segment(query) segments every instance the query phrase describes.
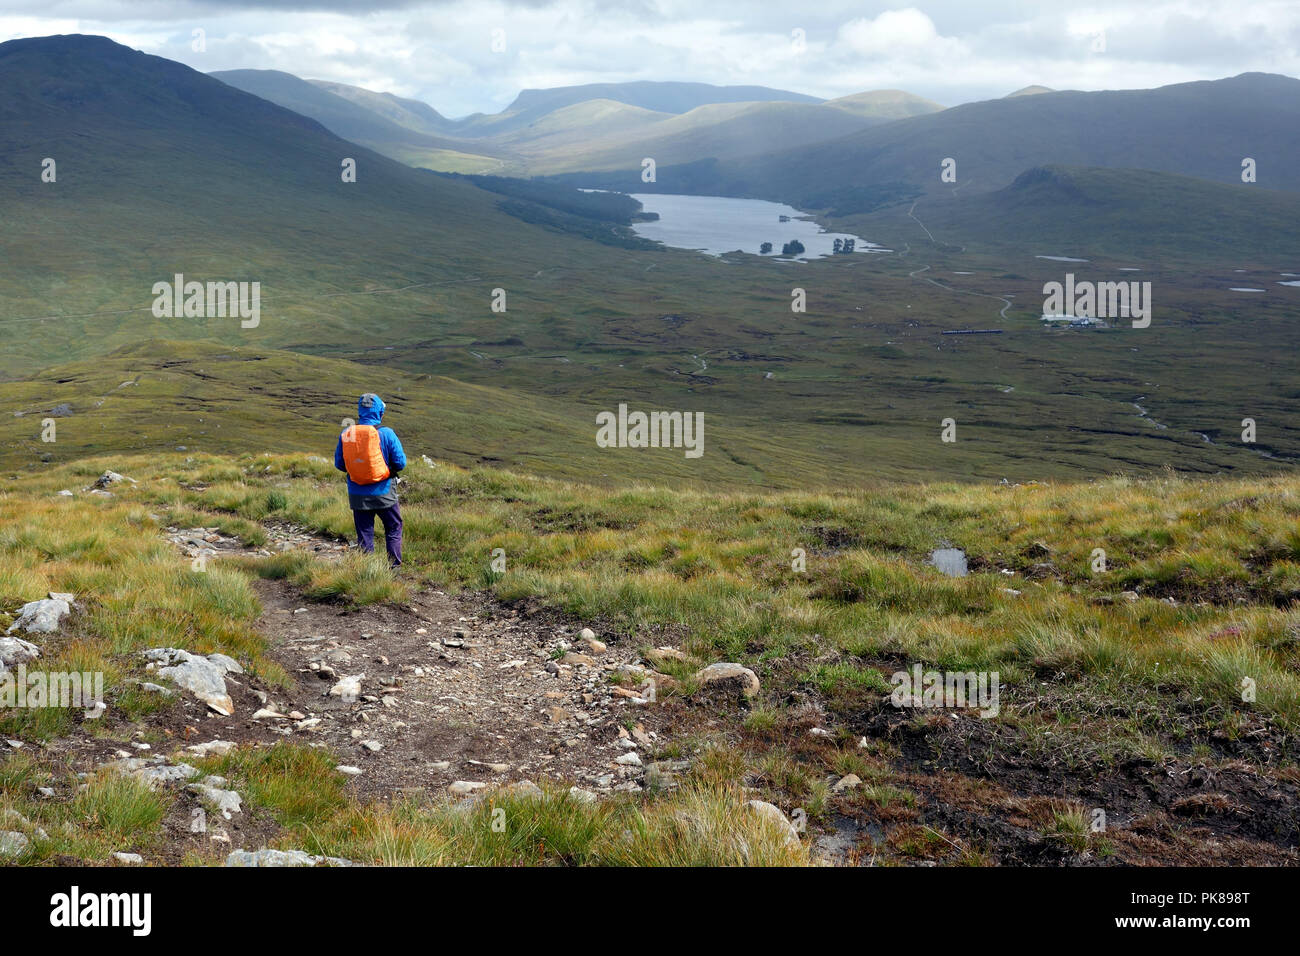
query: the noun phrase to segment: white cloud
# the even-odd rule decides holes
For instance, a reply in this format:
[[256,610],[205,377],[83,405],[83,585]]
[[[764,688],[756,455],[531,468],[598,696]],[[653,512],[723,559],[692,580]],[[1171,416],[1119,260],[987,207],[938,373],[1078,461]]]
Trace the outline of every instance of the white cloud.
[[[998,96],[1031,83],[1082,89],[1142,87],[1260,70],[1300,75],[1300,4],[1292,0],[1089,0],[1068,6],[1008,0],[829,0],[813,5],[755,4],[750,0],[426,0],[0,0],[0,38],[74,32],[99,33],[203,70],[265,68],[381,89],[425,100],[448,116],[501,109],[524,87],[651,79],[763,85],[830,97],[876,88],[903,88],[948,104]],[[506,29],[507,50],[493,54],[489,42],[493,28]],[[206,52],[191,50],[191,30],[199,26],[207,32]],[[791,32],[803,30],[807,47],[799,53],[791,45]],[[1091,35],[1106,30],[1106,51],[1092,50]]]

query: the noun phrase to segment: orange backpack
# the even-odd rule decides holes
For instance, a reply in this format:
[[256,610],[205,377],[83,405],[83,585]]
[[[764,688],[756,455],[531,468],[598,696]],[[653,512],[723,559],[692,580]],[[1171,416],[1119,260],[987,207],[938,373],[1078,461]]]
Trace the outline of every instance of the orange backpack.
[[345,430],[341,437],[345,467],[349,478],[357,485],[368,485],[381,482],[390,477],[390,471],[383,457],[378,429],[371,425],[352,425]]

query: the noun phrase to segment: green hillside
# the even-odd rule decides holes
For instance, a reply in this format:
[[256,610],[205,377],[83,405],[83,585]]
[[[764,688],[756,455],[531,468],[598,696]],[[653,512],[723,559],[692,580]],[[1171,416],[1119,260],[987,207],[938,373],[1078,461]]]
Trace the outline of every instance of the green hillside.
[[455,171],[475,172],[499,167],[502,152],[488,143],[471,143],[438,133],[436,121],[421,115],[380,94],[358,95],[370,92],[353,88],[347,97],[324,85],[310,82],[281,71],[269,70],[214,71],[208,75],[234,87],[316,120],[340,138],[365,145],[379,152],[417,166]]
[[[900,205],[852,222],[857,233],[893,250],[792,265],[744,254],[713,258],[682,251],[612,245],[621,226],[574,214],[539,193],[495,192],[402,165],[338,139],[313,122],[180,66],[92,38],[57,38],[0,45],[6,121],[0,130],[2,376],[15,382],[15,441],[38,441],[37,413],[69,402],[78,416],[135,373],[117,366],[83,390],[59,387],[57,365],[94,361],[116,349],[170,340],[213,342],[221,350],[280,350],[362,364],[374,375],[429,374],[510,394],[507,406],[574,409],[575,448],[586,454],[593,408],[699,411],[722,441],[696,461],[673,458],[661,479],[786,486],[934,477],[997,481],[1182,470],[1197,474],[1274,472],[1300,456],[1300,394],[1275,356],[1295,351],[1297,289],[1277,285],[1280,271],[1296,271],[1284,237],[1270,258],[1261,243],[1166,256],[1178,236],[1201,227],[1194,208],[1172,203],[1178,186],[1129,185],[1128,200],[1187,210],[1187,220],[1134,211],[1131,230],[1096,235],[1099,245],[1047,246],[1030,232],[1064,210],[1083,218],[1095,203],[1064,204],[1060,181],[1025,182],[1000,211],[983,206],[948,228],[937,200]],[[1158,311],[1150,328],[1080,331],[1043,326],[1043,285],[1070,270],[1097,279],[1124,279],[1129,266],[1154,282]],[[229,318],[154,318],[152,284],[178,273],[192,279],[260,281],[264,300],[256,329]],[[1250,192],[1260,206],[1223,200],[1211,236],[1247,237],[1251,222],[1274,223],[1287,207]],[[439,441],[458,454],[520,461],[526,450]],[[609,464],[561,466],[624,478],[638,467],[616,454]],[[329,372],[343,384],[311,398],[328,405],[368,375]],[[79,447],[106,451],[138,440],[109,430]],[[40,182],[41,157],[59,157],[57,183]],[[340,160],[358,158],[357,183],[340,182]],[[1242,442],[1240,422],[1249,416],[1260,424],[1256,443]],[[539,439],[533,461],[570,452]],[[941,423],[951,417],[958,425],[957,442],[940,442]],[[172,428],[155,448],[194,444]],[[1037,258],[1045,254],[1090,259],[1078,268]],[[1268,294],[1245,298],[1230,287],[1267,284]],[[156,410],[159,429],[178,413],[175,401]],[[806,292],[806,312],[791,311],[794,288]],[[56,451],[25,444],[23,461]],[[971,329],[998,329],[997,335],[944,335]],[[506,311],[493,311],[496,288],[509,300]],[[950,198],[956,216],[970,197]]]
[[[366,391],[381,391],[389,409],[384,421],[399,430],[411,458],[424,454],[463,465],[482,464],[597,484],[626,485],[652,479],[683,485],[758,485],[792,487],[806,484],[812,472],[864,484],[873,472],[865,463],[795,430],[774,436],[760,421],[705,417],[705,455],[688,459],[680,448],[612,449],[596,445],[596,414],[607,408],[499,388],[285,352],[199,342],[158,341],[123,348],[94,360],[58,366],[23,381],[0,383],[0,407],[13,412],[0,418],[0,467],[25,470],[106,453],[236,454],[251,447],[331,456],[343,418],[355,418],[356,397]],[[53,442],[41,440],[51,417],[54,422]]]
[[[1243,157],[1256,160],[1259,185],[1293,192],[1300,186],[1288,173],[1290,158],[1300,153],[1300,81],[1286,76],[1254,73],[1221,80],[1179,84],[1154,89],[1093,92],[1051,92],[968,104],[863,130],[824,144],[803,144],[762,156],[660,169],[655,190],[777,199],[804,208],[817,208],[813,200],[831,186],[840,191],[878,189],[882,184],[901,183],[933,193],[949,192],[954,184],[940,180],[943,159],[956,159],[956,183],[964,193],[992,191],[1008,185],[1028,167],[1052,164],[1149,169],[1228,183],[1240,183]],[[640,171],[629,164],[621,173],[582,177],[585,185],[631,189]]]

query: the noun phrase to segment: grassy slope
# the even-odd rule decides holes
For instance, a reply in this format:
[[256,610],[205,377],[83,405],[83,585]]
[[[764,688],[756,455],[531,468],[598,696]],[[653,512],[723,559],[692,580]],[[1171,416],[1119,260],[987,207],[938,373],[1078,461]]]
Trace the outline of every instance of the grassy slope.
[[[595,445],[597,407],[426,375],[374,369],[352,363],[243,347],[222,348],[209,343],[159,342],[122,349],[106,357],[65,366],[25,381],[0,384],[0,401],[14,412],[0,419],[0,464],[24,470],[41,461],[68,462],[110,450],[234,454],[251,447],[312,452],[330,458],[342,418],[355,416],[356,396],[371,389],[381,392],[390,408],[385,421],[397,429],[411,458],[426,454],[464,464],[485,462],[535,473],[602,483],[625,483],[654,475],[658,480],[704,485],[717,483],[792,486],[806,484],[811,475],[837,474],[856,483],[868,480],[868,471],[837,449],[821,449],[805,435],[769,436],[759,422],[717,422],[705,415],[705,456],[688,460],[679,449],[615,450]],[[42,423],[52,411],[56,416],[55,442],[41,441]]]
[[[1139,227],[1105,236],[1106,248],[1141,257],[1154,242],[1161,259],[1098,259],[1092,247],[1050,248],[1025,242],[1022,221],[1048,222],[1059,197],[1039,196],[1040,208],[985,219],[998,229],[930,241],[903,206],[862,221],[860,233],[897,251],[791,266],[746,256],[713,259],[677,251],[624,251],[521,223],[496,209],[500,197],[407,168],[333,138],[311,122],[181,67],[109,44],[41,59],[25,40],[5,50],[1,260],[0,377],[12,378],[128,345],[167,339],[211,339],[226,347],[289,349],[559,400],[569,406],[694,410],[748,443],[731,462],[655,474],[663,480],[729,474],[779,484],[918,477],[1031,478],[1176,468],[1200,473],[1269,471],[1280,466],[1262,455],[1300,456],[1299,395],[1275,356],[1295,350],[1295,290],[1276,286],[1277,271],[1297,271],[1285,235],[1271,254],[1253,238],[1253,259],[1162,254],[1201,220],[1173,221],[1157,237]],[[1151,329],[1082,335],[1040,328],[1041,284],[1065,271],[1034,253],[1090,256],[1089,273],[1119,279],[1118,266],[1139,265],[1155,281],[1161,310]],[[263,282],[262,325],[245,331],[233,320],[153,319],[151,283],[179,271],[193,278],[247,278]],[[1254,198],[1235,219],[1216,222],[1216,236],[1257,236],[1275,213],[1265,193],[1235,193]],[[31,409],[97,400],[131,374],[89,395],[45,383],[12,391]],[[358,183],[339,183],[338,160],[354,153],[361,161]],[[1247,415],[1260,422],[1259,444],[1247,448],[1235,437]],[[951,415],[959,422],[958,444],[939,444],[939,421]],[[1004,327],[999,337],[940,336],[945,329]],[[39,183],[40,158],[58,156],[59,183]],[[1247,300],[1225,289],[1243,283],[1268,285],[1270,293]],[[791,288],[807,290],[808,312],[790,312]],[[8,422],[31,443],[39,430],[27,418]],[[508,290],[508,312],[491,311],[492,289]],[[170,430],[168,447],[196,444],[198,428],[182,436]],[[98,450],[128,447],[110,429]],[[1140,402],[1165,429],[1139,418],[1132,402]],[[484,451],[449,443],[435,455]],[[184,409],[160,407],[159,428]],[[998,295],[1013,297],[1004,320]],[[538,458],[558,447],[541,440]]]
[[439,134],[437,130],[414,128],[409,117],[391,115],[391,109],[377,109],[374,102],[365,103],[341,96],[329,89],[281,71],[271,70],[228,70],[206,74],[229,85],[313,119],[341,138],[369,146],[388,155],[396,148],[463,153],[483,159],[499,157],[500,152],[489,143],[475,143]]
[[1300,257],[1300,240],[1295,225],[1300,218],[1300,194],[1249,184],[1219,184],[1189,177],[1136,169],[1052,167],[1029,169],[1011,185],[994,193],[927,199],[919,203],[916,215],[948,242],[993,245],[1010,237],[1030,236],[1045,249],[1086,249],[1089,256],[1116,259],[1127,257],[1146,262],[1222,262],[1228,260],[1283,264]]
[[[542,827],[586,821],[573,854],[529,840],[488,849],[438,811],[351,807],[338,791],[328,757],[289,747],[212,762],[282,822],[286,843],[366,859],[414,862],[663,862],[667,859],[741,859],[714,841],[740,797],[727,789],[743,778],[818,818],[831,811],[823,775],[853,771],[872,784],[853,798],[859,808],[909,802],[916,779],[895,775],[885,741],[864,752],[853,743],[882,711],[890,673],[913,662],[942,669],[1000,672],[1001,714],[987,722],[987,761],[1046,762],[1064,779],[1102,777],[1135,759],[1212,773],[1227,762],[1267,780],[1295,765],[1300,625],[1293,603],[1300,594],[1300,488],[1294,479],[1207,482],[1176,479],[986,488],[945,485],[893,487],[866,494],[696,494],[645,485],[611,491],[498,472],[415,464],[406,489],[409,578],[450,586],[489,586],[505,599],[534,598],[608,627],[647,648],[666,635],[702,660],[737,659],[755,668],[764,684],[738,741],[705,740],[694,787],[681,799],[608,808],[596,819],[560,800],[535,815]],[[74,639],[48,649],[50,661],[105,669],[113,711],[143,721],[153,705],[129,688],[140,648],[168,640],[233,653],[259,674],[261,640],[247,629],[256,609],[244,570],[190,574],[154,533],[165,524],[215,524],[257,543],[257,521],[271,517],[342,536],[351,525],[337,474],[306,456],[152,456],[80,462],[10,483],[0,497],[0,609],[9,611],[49,590],[76,590],[87,609]],[[133,824],[81,832],[86,809],[36,802],[33,788],[61,770],[43,759],[9,758],[0,777],[0,799],[45,823],[73,823],[37,851],[101,859],[114,838],[148,849],[156,839],[157,807],[141,806],[142,793],[95,793],[81,800],[141,811]],[[671,820],[685,805],[713,823],[661,833],[658,848],[622,855],[604,839],[632,816]],[[83,488],[105,466],[136,478],[110,499],[53,497],[59,487]],[[63,711],[10,716],[4,732],[40,739],[68,731]],[[936,543],[965,547],[975,572],[965,579],[944,578],[924,564]],[[800,746],[807,713],[823,713],[844,737],[812,752]],[[981,860],[978,835],[954,831],[967,863]],[[487,571],[488,555],[499,546],[509,557],[504,577]],[[1088,565],[1095,547],[1107,549],[1108,570],[1095,575]],[[1105,841],[1083,829],[1079,848],[1104,852]],[[807,572],[791,570],[790,551],[807,549]],[[1257,700],[1242,701],[1241,678],[1256,681]],[[690,691],[689,668],[665,665]],[[329,590],[355,594],[342,579]]]
[[552,141],[543,137],[513,144],[525,158],[525,169],[529,175],[548,175],[574,171],[624,169],[640,165],[642,157],[653,157],[658,165],[669,166],[710,158],[727,159],[766,153],[786,148],[790,142],[814,143],[831,140],[886,120],[870,113],[820,104],[775,102],[711,104],[651,124],[612,133],[598,128],[583,132],[582,136]]
[[901,90],[873,90],[849,95],[826,101],[826,105],[882,120],[899,119],[941,111],[946,108],[938,103]]

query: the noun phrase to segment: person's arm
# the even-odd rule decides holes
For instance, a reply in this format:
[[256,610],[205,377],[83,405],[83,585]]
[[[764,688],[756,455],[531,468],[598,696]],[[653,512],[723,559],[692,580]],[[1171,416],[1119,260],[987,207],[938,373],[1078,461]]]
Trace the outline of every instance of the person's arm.
[[388,440],[384,449],[385,457],[391,471],[395,473],[405,469],[407,462],[403,447],[394,430],[387,429],[383,437]]
[[336,449],[334,459],[336,469],[342,471],[346,471],[346,467],[344,461],[341,437],[341,434],[336,445]]

